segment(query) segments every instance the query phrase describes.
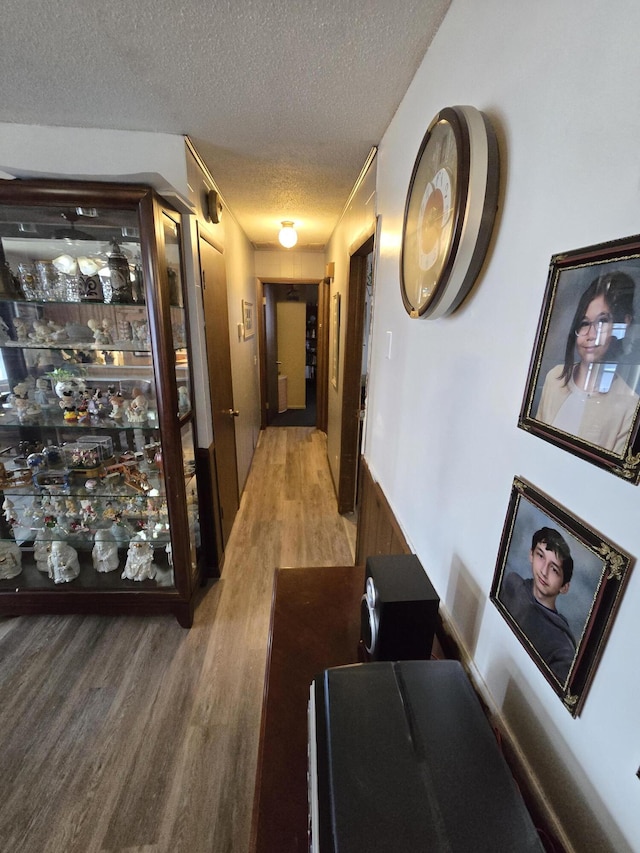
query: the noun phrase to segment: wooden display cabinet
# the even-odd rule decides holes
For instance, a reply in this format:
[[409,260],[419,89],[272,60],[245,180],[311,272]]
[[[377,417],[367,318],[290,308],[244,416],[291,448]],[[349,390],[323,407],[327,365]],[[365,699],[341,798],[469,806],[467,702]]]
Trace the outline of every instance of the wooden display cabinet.
[[148,187],[94,183],[0,180],[0,567],[0,614],[94,612],[106,614],[173,613],[185,628],[192,624],[194,594],[199,584],[199,519],[196,481],[194,419],[179,214]]

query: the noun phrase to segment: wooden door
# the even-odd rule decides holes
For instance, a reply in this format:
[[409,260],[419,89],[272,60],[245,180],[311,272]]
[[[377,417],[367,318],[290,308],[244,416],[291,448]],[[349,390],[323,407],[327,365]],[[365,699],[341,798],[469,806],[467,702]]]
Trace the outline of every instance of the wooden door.
[[374,237],[373,235],[352,254],[350,258],[346,342],[343,375],[341,449],[338,492],[338,511],[342,514],[353,512],[355,508],[361,433],[361,419],[363,415],[362,387],[365,295],[367,280],[367,256],[374,251]]
[[273,284],[264,284],[263,289],[264,335],[264,356],[263,360],[266,380],[266,394],[262,393],[263,407],[263,427],[270,425],[278,412],[278,380],[277,347],[277,320],[275,292]]
[[228,540],[239,505],[235,426],[235,419],[238,415],[234,407],[231,368],[226,279],[224,260],[221,253],[201,237],[199,243],[205,323],[205,332],[210,390],[221,529],[224,549]]
[[330,279],[326,278],[318,285],[317,360],[316,387],[317,399],[317,428],[326,433],[328,424],[329,341],[330,297]]

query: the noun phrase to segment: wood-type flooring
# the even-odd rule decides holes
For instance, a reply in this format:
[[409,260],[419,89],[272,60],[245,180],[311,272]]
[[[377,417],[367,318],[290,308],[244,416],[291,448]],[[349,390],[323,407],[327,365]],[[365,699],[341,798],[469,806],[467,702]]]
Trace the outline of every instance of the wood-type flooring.
[[353,561],[353,530],[337,512],[335,494],[326,457],[326,437],[314,428],[271,428],[262,432],[227,550],[222,577],[203,590],[192,629],[184,630],[173,617],[34,616],[0,620],[0,851],[14,853],[181,853],[248,853],[274,569],[287,566],[350,565]]

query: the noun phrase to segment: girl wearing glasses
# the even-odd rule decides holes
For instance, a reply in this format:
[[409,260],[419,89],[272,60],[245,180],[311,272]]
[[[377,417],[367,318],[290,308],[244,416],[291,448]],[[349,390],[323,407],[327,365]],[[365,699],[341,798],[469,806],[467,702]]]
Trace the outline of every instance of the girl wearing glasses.
[[634,280],[623,272],[613,272],[599,277],[591,282],[579,301],[567,339],[564,364],[556,365],[546,376],[536,415],[537,419],[607,450],[622,454],[632,426],[639,398],[618,372],[619,363],[623,355],[623,341],[627,328],[633,322]]

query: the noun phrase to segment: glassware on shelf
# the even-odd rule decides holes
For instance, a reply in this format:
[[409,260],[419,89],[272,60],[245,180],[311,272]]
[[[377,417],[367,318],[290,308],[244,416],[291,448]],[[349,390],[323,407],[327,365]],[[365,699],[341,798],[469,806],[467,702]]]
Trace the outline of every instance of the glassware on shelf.
[[38,283],[37,283],[35,266],[32,261],[19,263],[17,266],[19,281],[26,300],[33,300],[37,298],[38,290]]
[[111,248],[108,254],[108,262],[109,278],[111,290],[111,302],[116,303],[127,303],[129,304],[133,302],[133,295],[131,278],[128,259],[123,252],[117,240],[113,239],[111,242]]

